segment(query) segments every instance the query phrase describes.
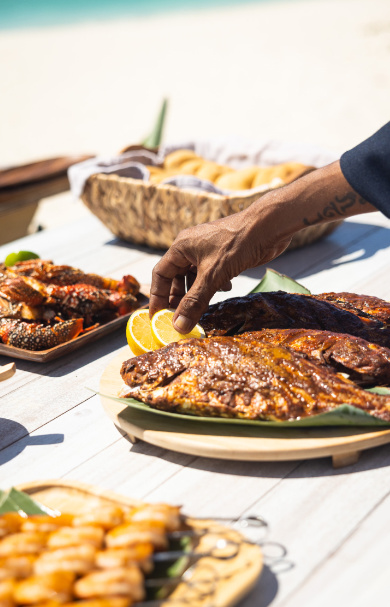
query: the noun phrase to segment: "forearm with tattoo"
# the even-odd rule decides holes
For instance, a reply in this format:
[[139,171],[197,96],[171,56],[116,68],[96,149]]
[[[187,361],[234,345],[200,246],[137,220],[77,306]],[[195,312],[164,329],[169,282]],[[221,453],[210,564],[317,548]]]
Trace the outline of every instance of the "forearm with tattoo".
[[[334,200],[333,200],[324,206],[321,211],[318,211],[314,220],[310,220],[307,216],[303,218],[303,223],[305,226],[309,226],[328,221],[336,220],[351,216],[355,207],[357,213],[368,212],[370,204],[356,192],[351,191],[343,196],[335,196]],[[367,207],[364,209],[360,208],[362,207]]]

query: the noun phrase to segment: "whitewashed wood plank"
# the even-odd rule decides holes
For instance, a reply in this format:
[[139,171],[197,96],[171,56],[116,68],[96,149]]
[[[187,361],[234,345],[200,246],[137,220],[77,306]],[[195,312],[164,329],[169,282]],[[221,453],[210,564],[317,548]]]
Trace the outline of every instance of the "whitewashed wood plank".
[[131,263],[146,254],[147,248],[119,242],[96,218],[92,216],[66,226],[40,232],[0,247],[0,259],[4,258],[9,252],[21,250],[32,250],[46,259],[51,259],[57,264],[65,263],[76,266],[80,266],[84,271],[105,274],[110,273],[111,269]]
[[82,462],[65,474],[65,478],[90,483],[138,499],[143,499],[154,489],[174,476],[197,458],[193,456],[171,452],[145,443],[138,443],[134,446],[124,437],[122,440],[111,445],[88,461]]
[[389,248],[388,257],[388,263],[386,263],[380,268],[375,268],[371,274],[361,277],[352,285],[355,293],[374,294],[390,302],[390,287],[389,274],[390,252]]
[[125,441],[113,424],[107,423],[107,419],[102,409],[98,396],[94,396],[85,402],[53,420],[0,452],[0,486],[4,488],[13,485],[34,480],[58,478],[80,463],[92,457],[100,451],[120,440]]
[[374,212],[372,213],[367,213],[359,215],[352,217],[347,220],[348,222],[368,224],[373,225],[390,228],[390,219],[380,212]]
[[[373,508],[388,494],[388,467],[390,463],[390,451],[386,446],[362,454],[360,461],[353,466],[336,471],[332,469],[329,459],[303,463],[250,508],[247,512],[261,514],[270,524],[272,539],[280,542],[288,549],[288,557],[295,565],[289,572],[280,576],[278,591],[273,607],[291,607],[290,598],[310,577],[315,570],[339,547],[370,513]],[[242,607],[252,607],[251,598],[243,602]]]
[[[341,255],[331,260],[325,260],[312,269],[311,275],[301,280],[314,294],[327,291],[349,291],[354,292],[357,287],[364,288],[365,279],[371,280],[376,273],[382,272],[384,268],[388,267],[390,255],[390,230],[383,228],[378,228],[367,238],[363,238],[350,245],[346,245]],[[388,285],[377,285],[378,290],[373,293],[366,293],[382,297],[388,297]]]
[[167,481],[146,494],[146,498],[152,501],[168,501],[181,504],[187,513],[202,516],[216,517],[220,516],[232,518],[239,516],[256,502],[260,496],[265,495],[278,484],[297,467],[298,462],[243,462],[201,458],[197,458],[195,461]]
[[[116,350],[126,344],[124,332],[120,331],[62,359],[58,360],[36,369],[35,374],[30,375],[29,380],[15,390],[3,395],[0,404],[0,449],[4,448],[23,436],[27,431],[31,432],[75,406],[91,398],[91,393],[87,388],[98,390],[101,374]],[[22,427],[15,426],[13,422],[18,422]]]
[[[233,287],[229,293],[219,293],[214,296],[212,302],[220,301],[247,293],[261,280],[267,267],[294,278],[314,293],[328,291],[347,290],[346,286],[354,279],[350,269],[350,263],[340,263],[346,255],[359,255],[359,251],[366,247],[375,255],[379,254],[381,247],[389,246],[390,233],[387,229],[368,224],[345,221],[335,232],[328,237],[307,247],[287,252],[265,266],[260,266],[247,270],[232,281]],[[368,263],[359,270],[363,276],[372,274],[374,264],[378,261],[368,257]],[[382,264],[385,262],[386,252],[384,252]]]
[[390,550],[390,537],[386,530],[390,507],[390,497],[388,495],[351,534],[340,547],[336,548],[326,561],[288,600],[288,607],[299,607],[310,604],[311,607],[343,607],[350,604],[356,607],[366,607],[370,605],[387,605],[389,600],[389,578],[390,568],[388,557]]
[[80,255],[83,251],[88,250],[98,242],[102,243],[110,240],[112,236],[108,230],[94,217],[88,217],[71,224],[56,228],[52,230],[44,230],[4,245],[0,246],[0,259],[3,259],[10,252],[22,250],[29,250],[33,251],[47,259],[54,259],[58,263],[63,263],[64,258],[73,254]]

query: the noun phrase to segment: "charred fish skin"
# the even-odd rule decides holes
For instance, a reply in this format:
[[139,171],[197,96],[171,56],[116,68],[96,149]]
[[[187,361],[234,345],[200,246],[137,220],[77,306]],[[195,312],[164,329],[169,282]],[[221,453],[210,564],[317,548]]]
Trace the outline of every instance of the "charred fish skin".
[[352,380],[360,385],[370,386],[379,385],[390,385],[390,349],[374,344],[363,339],[342,333],[334,333],[327,331],[300,329],[264,329],[261,331],[242,334],[242,339],[260,340],[270,344],[282,346],[305,355],[313,362],[331,367],[339,372],[347,373]]
[[362,317],[373,318],[381,322],[386,326],[390,326],[390,302],[387,302],[375,296],[359,295],[347,292],[342,292],[338,293],[331,292],[327,293],[323,293],[315,296],[314,297],[323,301],[327,301],[340,308],[344,309]]
[[382,420],[390,421],[390,397],[366,392],[333,370],[314,363],[286,348],[238,336],[183,340],[125,362],[122,367],[122,377],[129,388],[128,394],[158,409],[195,415],[273,421],[286,421],[300,419],[329,411],[342,404],[348,403]]
[[386,347],[390,347],[390,328],[385,325],[373,315],[364,314],[364,317],[338,306],[334,302],[324,301],[318,296],[311,296],[278,291],[274,292],[252,294],[245,297],[233,298],[212,305],[202,317],[200,323],[208,336],[235,335],[250,331],[258,331],[265,328],[290,329],[303,329],[324,330],[339,333],[346,333]]

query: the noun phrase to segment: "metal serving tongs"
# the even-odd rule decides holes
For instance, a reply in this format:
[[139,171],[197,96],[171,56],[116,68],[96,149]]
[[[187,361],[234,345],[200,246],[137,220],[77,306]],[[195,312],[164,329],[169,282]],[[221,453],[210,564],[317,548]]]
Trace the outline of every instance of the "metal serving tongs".
[[222,523],[232,529],[240,532],[245,537],[251,535],[251,539],[257,542],[264,540],[268,532],[268,523],[260,515],[248,515],[235,518],[227,517],[197,517],[197,521],[206,521],[211,523],[208,526],[198,529],[191,528],[178,531],[169,532],[168,537],[171,540],[179,540],[183,538],[196,539],[201,539],[203,536],[211,534],[217,536],[226,533],[226,529],[214,526]]
[[287,560],[287,550],[285,546],[278,542],[266,539],[269,531],[268,523],[264,518],[259,515],[247,515],[234,518],[230,517],[202,517],[204,518],[197,517],[197,520],[211,520],[211,524],[207,528],[199,529],[192,529],[188,531],[174,532],[184,537],[186,533],[190,537],[201,537],[206,534],[217,535],[225,532],[221,529],[215,528],[214,524],[222,523],[228,527],[239,532],[242,536],[241,543],[258,545],[262,550],[264,562],[274,573],[281,573],[290,569],[293,567],[293,563]]
[[[178,540],[187,538],[195,540],[200,540],[203,536],[210,535],[217,537],[226,533],[226,530],[215,526],[222,522],[227,527],[237,531],[241,534],[242,538],[240,543],[246,543],[255,544],[261,547],[265,564],[270,567],[276,573],[277,568],[279,573],[287,563],[285,560],[287,553],[286,547],[277,542],[266,539],[269,531],[269,527],[267,521],[259,515],[247,515],[234,518],[230,517],[220,517],[216,518],[208,517],[197,517],[197,521],[211,521],[209,526],[199,529],[190,528],[183,530],[168,533],[168,538],[172,540]],[[184,551],[175,551],[176,558],[189,555]],[[168,552],[166,553],[158,553],[163,555],[163,559],[170,560],[168,555],[174,552]],[[239,543],[236,544],[239,550]]]

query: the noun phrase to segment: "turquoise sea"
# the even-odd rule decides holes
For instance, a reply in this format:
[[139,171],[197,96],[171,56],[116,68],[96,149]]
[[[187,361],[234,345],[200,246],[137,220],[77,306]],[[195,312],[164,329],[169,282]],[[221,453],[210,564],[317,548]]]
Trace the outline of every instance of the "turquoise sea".
[[89,21],[99,21],[121,17],[141,16],[181,11],[179,12],[208,8],[239,5],[243,4],[276,1],[273,0],[225,0],[0,0],[0,29],[6,29],[26,27],[40,27],[45,26],[77,23]]

